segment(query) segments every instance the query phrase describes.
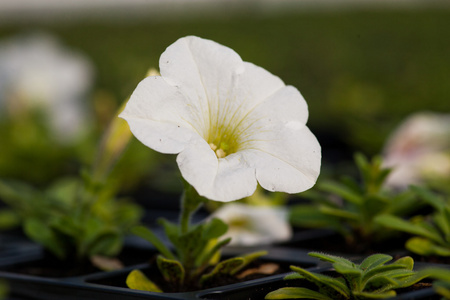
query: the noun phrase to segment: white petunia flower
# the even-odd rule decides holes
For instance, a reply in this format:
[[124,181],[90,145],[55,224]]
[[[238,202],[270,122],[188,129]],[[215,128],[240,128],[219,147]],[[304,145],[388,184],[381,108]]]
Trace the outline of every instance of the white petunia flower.
[[388,140],[384,150],[384,166],[394,168],[387,180],[387,185],[393,187],[404,188],[411,184],[417,184],[421,183],[428,178],[437,178],[450,177],[450,115],[444,114],[423,112],[412,115],[405,120],[392,134]]
[[50,35],[42,33],[37,33],[26,35],[22,35],[0,42],[0,106],[2,111],[6,110],[11,114],[21,115],[21,113],[30,109],[37,109],[43,112],[47,118],[50,126],[59,140],[63,142],[70,141],[77,137],[88,119],[88,112],[85,101],[85,97],[92,84],[93,74],[93,68],[89,61],[81,55],[63,47]]
[[318,141],[305,124],[308,117],[307,104],[297,89],[286,85],[277,77],[259,67],[244,61],[231,49],[209,40],[189,36],[178,40],[166,49],[160,59],[160,76],[147,77],[137,87],[120,117],[128,121],[132,132],[146,146],[163,153],[178,154],[177,160],[182,176],[203,196],[216,201],[231,201],[252,195],[258,183],[267,190],[297,193],[314,186],[320,171],[321,151]]
[[284,242],[289,240],[292,236],[292,229],[287,219],[287,212],[286,207],[262,206],[254,206],[237,203],[231,203],[222,206],[210,216],[215,217],[220,219],[226,223],[229,227],[227,232],[222,238],[232,237],[229,245],[238,246],[254,246],[272,244],[276,242]]

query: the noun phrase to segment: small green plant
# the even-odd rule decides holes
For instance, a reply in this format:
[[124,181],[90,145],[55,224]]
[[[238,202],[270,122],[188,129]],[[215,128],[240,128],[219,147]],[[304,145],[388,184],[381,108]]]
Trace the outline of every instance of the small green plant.
[[131,136],[130,132],[125,121],[118,119],[112,122],[100,145],[93,168],[83,169],[80,176],[76,177],[59,179],[46,189],[37,189],[24,182],[0,179],[0,198],[9,206],[0,213],[0,223],[5,227],[17,224],[21,226],[28,237],[43,246],[61,260],[69,260],[82,261],[97,255],[104,256],[114,256],[121,250],[124,236],[128,233],[130,227],[137,224],[142,214],[141,207],[124,199],[118,199],[114,196],[117,192],[118,185],[108,179],[111,169],[126,146]]
[[[219,240],[226,233],[228,226],[222,221],[216,218],[197,224],[191,224],[190,220],[191,216],[207,199],[200,197],[193,187],[186,183],[185,190],[182,200],[182,209],[180,213],[180,222],[176,224],[163,219],[159,220],[175,251],[173,252],[149,229],[143,226],[137,226],[132,229],[133,233],[147,240],[155,246],[160,253],[157,257],[157,266],[170,291],[181,291],[201,289],[223,276],[228,277],[235,275],[250,263],[259,257],[266,254],[266,251],[261,251],[220,261],[220,249],[230,242],[231,238]],[[156,292],[163,292],[163,288],[157,285],[139,270],[133,270],[128,276],[126,282],[130,288],[135,289]]]
[[396,296],[396,289],[408,287],[413,285],[428,276],[423,273],[413,271],[414,260],[410,257],[403,257],[390,264],[385,264],[393,259],[391,256],[383,254],[375,254],[368,257],[361,262],[361,264],[356,264],[344,258],[335,256],[312,252],[310,256],[319,258],[321,260],[332,263],[334,269],[340,276],[334,277],[318,273],[313,273],[299,267],[291,266],[291,269],[296,272],[285,277],[286,280],[293,279],[304,279],[313,283],[317,286],[318,291],[302,287],[291,287],[281,288],[266,295],[266,299],[298,299],[302,298],[324,300],[339,300],[350,299],[354,300],[375,299],[382,299]]
[[427,268],[421,271],[429,276],[429,278],[434,279],[433,283],[432,284],[434,290],[440,295],[444,297],[443,299],[450,299],[450,270],[448,269],[433,267],[431,268]]
[[86,188],[86,184],[80,178],[68,178],[56,182],[45,190],[38,190],[22,182],[6,181],[0,181],[0,197],[9,205],[10,213],[14,215],[28,237],[43,246],[60,259],[74,259],[82,260],[97,255],[114,256],[121,250],[123,237],[131,225],[136,224],[141,216],[141,209],[134,204],[123,200],[116,200],[111,194],[112,190],[100,187],[98,191],[93,191]]
[[428,256],[432,255],[443,256],[450,256],[450,199],[446,200],[442,195],[433,192],[424,187],[412,186],[411,189],[417,193],[422,199],[434,209],[434,212],[428,216],[417,215],[408,220],[403,219],[389,214],[378,216],[375,221],[379,224],[385,227],[405,232],[414,235],[406,242],[405,247],[412,252],[421,255]]
[[396,193],[383,189],[383,184],[391,169],[383,168],[381,157],[376,157],[369,161],[364,155],[357,153],[354,157],[357,168],[358,167],[361,178],[360,182],[352,178],[345,177],[340,181],[323,181],[318,183],[315,188],[302,194],[313,203],[294,205],[291,210],[290,219],[292,225],[307,228],[330,228],[343,236],[348,245],[363,249],[388,237],[389,233],[378,224],[374,222],[374,218],[380,214],[388,213],[393,215],[404,216],[412,210],[418,208],[417,200],[411,191]]

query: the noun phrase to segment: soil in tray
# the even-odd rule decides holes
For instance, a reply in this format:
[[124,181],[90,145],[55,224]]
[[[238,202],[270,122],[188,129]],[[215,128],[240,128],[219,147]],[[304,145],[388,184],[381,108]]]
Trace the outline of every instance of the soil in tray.
[[55,278],[61,278],[93,273],[99,271],[99,269],[95,267],[88,261],[79,262],[66,260],[65,262],[49,255],[46,255],[42,258],[37,260],[14,264],[1,269],[5,271],[12,273],[42,277]]
[[[45,251],[40,259],[12,264],[1,268],[1,270],[13,273],[27,275],[52,278],[64,278],[85,275],[101,271],[102,270],[95,266],[88,260],[81,261],[73,259],[60,260],[54,256]],[[142,249],[127,247],[118,255],[117,259],[125,266],[143,263],[145,263],[150,254],[148,249]]]
[[[258,260],[253,262],[246,268],[240,272],[235,276],[223,276],[217,280],[201,288],[194,284],[181,288],[172,286],[166,283],[161,276],[159,271],[155,263],[150,263],[148,267],[141,270],[146,276],[160,287],[164,292],[169,293],[184,292],[195,291],[227,285],[265,277],[290,272],[289,264],[262,260]],[[106,276],[103,278],[99,278],[92,280],[88,280],[89,283],[93,283],[110,286],[127,288],[125,281],[128,274],[117,274],[113,276]],[[275,264],[279,267],[269,274],[265,274],[248,271],[260,268],[264,264]],[[301,267],[311,267],[306,264]]]

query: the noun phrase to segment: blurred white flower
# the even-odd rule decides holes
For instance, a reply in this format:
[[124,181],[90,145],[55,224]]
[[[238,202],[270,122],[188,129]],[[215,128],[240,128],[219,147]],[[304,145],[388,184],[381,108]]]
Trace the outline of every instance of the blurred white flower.
[[223,237],[226,238],[231,237],[232,239],[229,245],[238,246],[252,246],[272,244],[276,242],[281,242],[288,241],[292,236],[292,229],[287,219],[287,211],[285,207],[265,206],[255,206],[236,203],[230,203],[223,206],[213,213],[210,217],[216,217],[228,224],[229,228],[227,232]]
[[127,120],[134,135],[147,146],[162,153],[178,154],[177,160],[182,176],[203,196],[216,201],[230,201],[243,198],[254,193],[258,182],[266,190],[297,193],[313,187],[320,172],[321,150],[318,141],[305,124],[308,117],[307,104],[297,89],[286,85],[277,77],[263,69],[250,63],[242,61],[238,54],[231,49],[209,40],[190,36],[180,39],[166,49],[160,59],[160,76],[149,76],[141,82],[133,93],[121,117]]
[[421,112],[413,115],[407,118],[392,134],[388,140],[384,150],[384,163],[385,167],[393,167],[393,170],[387,180],[387,185],[393,187],[404,188],[411,184],[415,184],[422,183],[424,180],[439,177],[450,177],[450,115],[427,112]]
[[34,33],[11,38],[0,42],[0,111],[19,116],[28,110],[38,110],[43,113],[48,120],[49,124],[57,138],[63,142],[72,140],[83,130],[89,117],[85,98],[92,84],[93,76],[93,69],[89,61],[81,55],[63,47],[50,35],[42,33]]

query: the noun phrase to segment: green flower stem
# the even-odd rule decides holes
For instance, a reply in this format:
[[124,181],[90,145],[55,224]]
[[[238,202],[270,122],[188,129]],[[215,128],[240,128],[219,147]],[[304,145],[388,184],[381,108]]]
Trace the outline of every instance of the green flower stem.
[[184,193],[182,197],[182,202],[180,220],[180,224],[181,234],[184,234],[188,232],[190,224],[190,221],[192,216],[192,212],[188,209],[189,205],[187,205],[189,201],[188,201],[186,196],[185,193]]
[[192,216],[197,209],[207,200],[199,195],[196,191],[191,185],[186,182],[184,182],[185,189],[181,201],[180,225],[180,230],[181,234],[186,234],[189,230]]

